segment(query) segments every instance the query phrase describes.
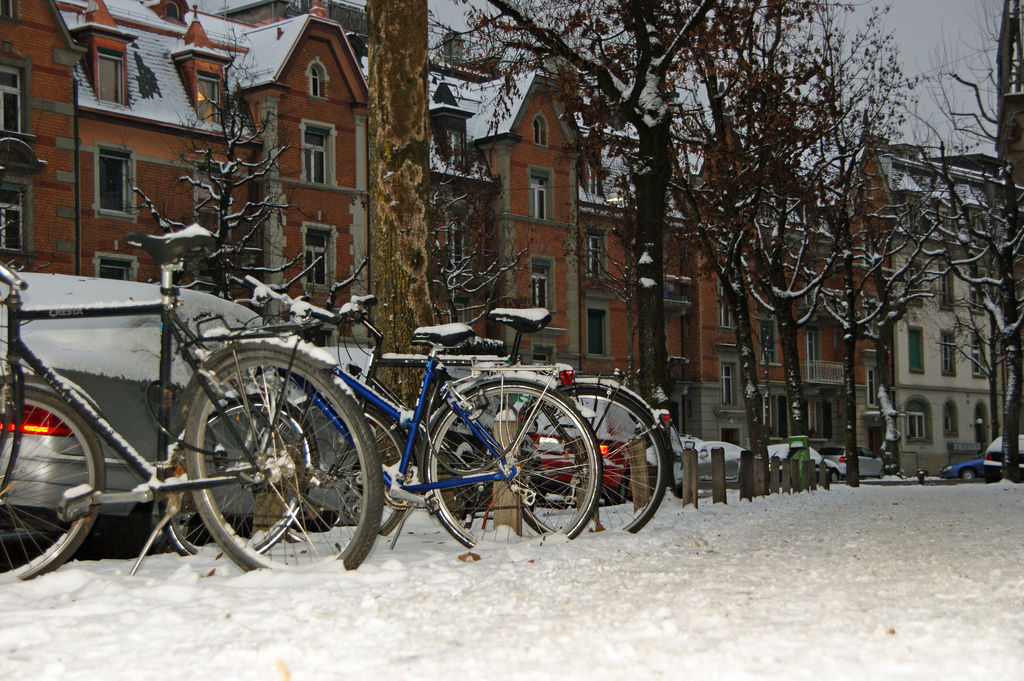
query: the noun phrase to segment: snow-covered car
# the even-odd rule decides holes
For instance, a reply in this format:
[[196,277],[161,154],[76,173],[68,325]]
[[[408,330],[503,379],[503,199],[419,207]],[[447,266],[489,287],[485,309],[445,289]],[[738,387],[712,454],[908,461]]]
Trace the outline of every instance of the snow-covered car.
[[971,480],[984,477],[985,473],[984,466],[985,458],[977,458],[948,465],[942,468],[939,474],[941,478]]
[[[156,432],[147,399],[148,385],[158,377],[159,319],[155,316],[140,317],[68,318],[29,322],[22,327],[25,342],[62,376],[84,389],[117,431],[148,461],[156,458]],[[59,305],[71,308],[100,304],[159,302],[160,294],[158,285],[52,274],[20,273],[29,286],[22,294],[25,307]],[[99,519],[84,550],[91,549],[104,556],[129,557],[139,550],[151,527],[151,508],[131,504],[103,505]],[[180,313],[194,331],[213,331],[226,323],[234,327],[260,322],[254,313],[243,306],[203,293],[182,289]],[[127,491],[139,484],[136,475],[111,452],[106,458],[106,488],[110,491]],[[41,452],[60,435],[62,423],[53,423],[47,414],[31,413],[32,422],[54,426],[23,437],[36,439],[28,445]],[[191,376],[182,361],[174,364],[173,377],[182,386]],[[6,308],[0,306],[0,324],[6,325]],[[29,376],[31,383],[42,385],[40,379]],[[6,294],[6,287],[0,286],[0,293]]]
[[[986,448],[984,458],[984,472],[986,482],[997,482],[1002,479],[1002,455],[1003,439],[1000,435]],[[1018,435],[1018,452],[1024,452],[1024,435]],[[1022,479],[1024,479],[1024,456],[1021,456],[1019,465],[1022,475]]]
[[[882,459],[865,446],[857,446],[859,471],[860,477],[882,477],[884,467]],[[845,446],[840,445],[822,447],[819,452],[822,457],[837,464],[841,471],[841,477],[845,478],[847,460]]]
[[[824,457],[816,450],[812,447],[805,448],[809,454],[809,458],[817,467],[823,460],[828,468],[831,482],[838,482],[846,474],[845,463],[841,464]],[[782,460],[787,460],[803,448],[792,446],[786,442],[768,446],[768,453],[769,457],[778,457]]]
[[705,441],[698,449],[698,480],[706,482],[712,480],[712,464],[711,451],[716,448],[723,448],[725,456],[725,481],[730,482],[739,481],[740,463],[741,455],[745,450],[738,445],[722,441]]

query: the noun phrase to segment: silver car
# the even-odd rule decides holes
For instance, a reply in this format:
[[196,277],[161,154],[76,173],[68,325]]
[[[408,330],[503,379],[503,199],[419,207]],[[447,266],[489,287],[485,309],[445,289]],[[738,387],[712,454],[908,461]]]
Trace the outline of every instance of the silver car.
[[[882,477],[884,465],[882,459],[865,446],[858,446],[858,468],[860,477]],[[821,456],[837,464],[841,477],[845,479],[847,463],[845,446],[826,446],[819,450]]]

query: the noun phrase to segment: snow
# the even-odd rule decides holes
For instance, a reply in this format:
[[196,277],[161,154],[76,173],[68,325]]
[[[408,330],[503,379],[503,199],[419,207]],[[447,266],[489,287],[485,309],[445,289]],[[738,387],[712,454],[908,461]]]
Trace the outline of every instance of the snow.
[[127,576],[131,561],[77,562],[30,582],[0,585],[0,675],[5,681],[195,679],[559,679],[796,679],[1017,680],[1024,665],[1024,616],[1021,527],[1024,487],[1002,484],[918,485],[868,485],[740,502],[732,492],[728,504],[683,508],[670,496],[650,526],[635,536],[618,532],[586,533],[572,543],[556,536],[513,548],[488,546],[466,551],[424,515],[411,518],[394,552],[380,541],[362,567],[346,574],[337,563],[302,572],[243,574],[212,549],[188,559],[166,554],[148,558],[135,578]]

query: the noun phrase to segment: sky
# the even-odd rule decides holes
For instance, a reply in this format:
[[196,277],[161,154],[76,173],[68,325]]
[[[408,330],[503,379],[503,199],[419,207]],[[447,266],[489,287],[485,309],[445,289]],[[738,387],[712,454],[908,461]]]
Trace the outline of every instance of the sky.
[[489,545],[466,551],[423,513],[409,520],[393,552],[380,540],[360,569],[346,573],[336,562],[297,572],[241,572],[211,548],[194,557],[150,556],[135,577],[128,577],[131,561],[75,562],[27,583],[0,583],[0,679],[7,681],[347,681],[469,679],[496,681],[631,681],[638,679],[705,681],[862,681],[872,679],[911,681],[1019,681],[1024,664],[1024,549],[1020,541],[1024,486],[1010,484],[872,484],[741,501],[732,490],[726,506],[703,499],[695,510],[670,495],[651,523],[635,536],[618,531],[585,533],[572,542],[556,535],[512,547]]

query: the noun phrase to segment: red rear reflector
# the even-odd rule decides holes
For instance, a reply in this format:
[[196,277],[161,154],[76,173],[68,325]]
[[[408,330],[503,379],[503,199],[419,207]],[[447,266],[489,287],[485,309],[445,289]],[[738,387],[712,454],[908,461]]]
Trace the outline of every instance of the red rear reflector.
[[44,409],[26,404],[22,429],[23,434],[47,436],[67,436],[72,434],[71,429],[62,421],[54,415]]
[[605,444],[600,444],[599,447],[600,453],[603,458],[608,457],[610,453],[610,449],[609,445]]
[[574,369],[564,369],[559,372],[559,378],[562,385],[566,387],[573,385],[575,381],[575,374]]

